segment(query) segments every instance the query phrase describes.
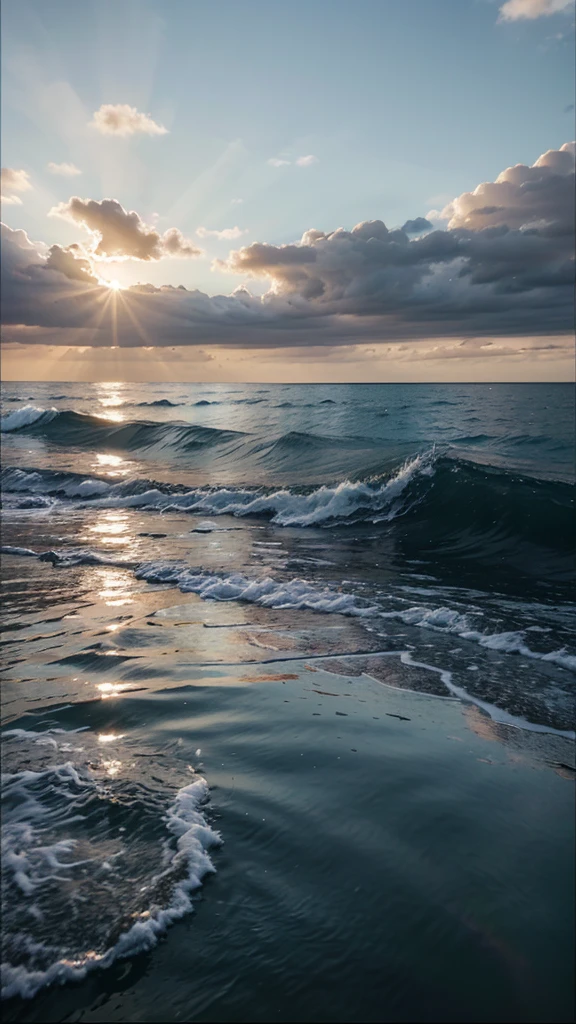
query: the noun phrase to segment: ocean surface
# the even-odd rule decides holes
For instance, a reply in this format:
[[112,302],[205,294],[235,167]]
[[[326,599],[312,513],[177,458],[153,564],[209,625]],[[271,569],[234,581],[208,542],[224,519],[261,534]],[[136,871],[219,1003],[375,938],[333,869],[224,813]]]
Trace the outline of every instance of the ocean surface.
[[576,626],[574,595],[574,388],[569,384],[421,385],[248,385],[21,383],[2,387],[3,613],[3,992],[6,1019],[16,1021],[509,1021],[573,1019],[574,693]]

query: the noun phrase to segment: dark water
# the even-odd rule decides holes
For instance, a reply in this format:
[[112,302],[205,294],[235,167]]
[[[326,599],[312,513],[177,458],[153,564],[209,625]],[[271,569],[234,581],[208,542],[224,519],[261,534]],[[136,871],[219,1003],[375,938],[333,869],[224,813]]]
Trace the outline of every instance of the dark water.
[[11,1020],[571,1020],[573,929],[571,898],[575,636],[573,593],[573,388],[568,385],[443,385],[305,386],[20,384],[3,387],[4,689],[4,991]]

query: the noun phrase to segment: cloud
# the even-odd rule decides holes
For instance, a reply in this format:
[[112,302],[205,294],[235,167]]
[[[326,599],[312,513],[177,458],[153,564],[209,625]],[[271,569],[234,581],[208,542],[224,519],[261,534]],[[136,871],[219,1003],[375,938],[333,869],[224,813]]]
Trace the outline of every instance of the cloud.
[[56,271],[71,280],[77,280],[87,283],[98,284],[100,280],[94,275],[90,261],[83,257],[79,246],[74,244],[64,249],[58,245],[53,245],[50,249],[44,267],[47,271]]
[[[297,158],[293,161],[295,165],[301,167],[308,167],[320,161],[314,154],[308,154]],[[292,161],[284,158],[270,158],[267,162],[270,166],[277,167],[287,166],[291,165]]]
[[94,241],[93,256],[103,258],[128,258],[142,260],[158,260],[165,256],[192,257],[201,255],[201,251],[175,228],[168,229],[163,235],[145,224],[135,211],[127,212],[116,199],[95,200],[83,199],[75,196],[52,208],[49,215],[62,218],[81,225],[93,235]]
[[104,104],[94,113],[91,125],[103,134],[115,135],[124,137],[136,134],[159,135],[167,134],[168,130],[163,126],[154,121],[151,117],[126,104]]
[[220,230],[213,230],[200,226],[196,231],[197,236],[202,238],[213,237],[219,240],[233,240],[238,238],[247,233],[247,229],[241,229],[237,226]]
[[562,12],[568,12],[573,6],[573,0],[509,0],[500,8],[499,21],[533,20],[543,16],[548,16]]
[[[238,348],[313,348],[385,344],[400,352],[399,346],[412,342],[414,350],[429,351],[434,339],[449,351],[425,358],[491,358],[497,353],[487,342],[497,338],[503,350],[516,338],[571,334],[573,327],[574,250],[572,196],[563,179],[573,186],[574,170],[567,172],[573,149],[565,146],[543,155],[530,169],[522,165],[504,171],[492,185],[507,186],[496,200],[475,196],[473,209],[482,210],[468,221],[463,197],[456,198],[449,226],[415,236],[402,229],[389,230],[382,220],[363,221],[352,229],[307,230],[298,241],[280,245],[259,241],[230,252],[227,259],[215,261],[215,269],[240,274],[240,285],[231,295],[208,295],[196,289],[145,284],[119,292],[115,304],[115,335],[120,346],[226,345]],[[110,292],[93,282],[92,254],[77,248],[46,247],[29,241],[24,232],[4,228],[2,289],[5,324],[40,329],[62,329],[62,345],[67,331],[93,331],[93,345],[110,345],[111,327],[102,313]],[[94,233],[95,256],[131,257],[145,260],[156,259],[189,245],[175,229],[161,236],[114,200],[93,201],[75,199],[56,210]],[[265,279],[269,288],[263,296],[252,295],[245,282],[251,278]],[[557,358],[559,350],[542,349],[541,358]],[[555,199],[547,195],[552,180]],[[485,218],[497,220],[482,228]]]
[[28,172],[21,169],[19,170],[5,167],[0,170],[0,183],[1,201],[6,205],[21,205],[23,201],[12,193],[16,192],[22,192],[30,190],[32,187]]
[[432,229],[433,226],[427,218],[421,217],[414,218],[416,219],[406,221],[401,230],[408,235],[419,234]]
[[241,198],[233,198],[231,201],[231,205],[239,205],[243,203],[243,199]]
[[73,163],[66,163],[66,162],[59,164],[52,162],[47,163],[47,169],[53,174],[68,177],[72,177],[80,175],[82,173],[80,169],[76,167]]
[[510,228],[528,228],[532,226],[547,225],[549,230],[572,230],[574,225],[574,163],[575,143],[565,143],[559,150],[550,150],[540,156],[532,166],[518,164],[503,171],[495,181],[481,184],[471,193],[464,193],[445,207],[441,214],[442,218],[449,219],[448,228],[452,230],[459,227],[474,230],[504,225]]

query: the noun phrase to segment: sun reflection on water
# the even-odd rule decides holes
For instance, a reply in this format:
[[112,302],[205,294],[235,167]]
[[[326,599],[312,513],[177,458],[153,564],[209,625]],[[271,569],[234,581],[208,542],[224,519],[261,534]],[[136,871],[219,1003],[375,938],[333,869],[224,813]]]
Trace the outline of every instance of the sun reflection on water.
[[111,568],[110,569],[101,567],[97,571],[100,584],[104,589],[98,590],[98,597],[104,600],[107,606],[116,606],[129,603],[133,603],[131,597],[127,596],[129,592],[127,589],[127,577],[122,571]]
[[102,699],[108,699],[112,697],[118,696],[123,692],[134,688],[128,683],[112,683],[108,682],[106,683],[102,683],[96,684],[96,689],[99,690]]

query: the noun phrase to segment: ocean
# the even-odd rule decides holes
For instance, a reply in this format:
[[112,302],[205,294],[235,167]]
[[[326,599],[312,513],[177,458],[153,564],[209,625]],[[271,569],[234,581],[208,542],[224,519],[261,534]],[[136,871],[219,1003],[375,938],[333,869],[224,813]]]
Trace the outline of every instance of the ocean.
[[574,688],[576,633],[574,594],[574,389],[568,384],[293,385],[9,383],[2,387],[3,613],[3,989],[6,1021],[568,1021],[573,1018]]

